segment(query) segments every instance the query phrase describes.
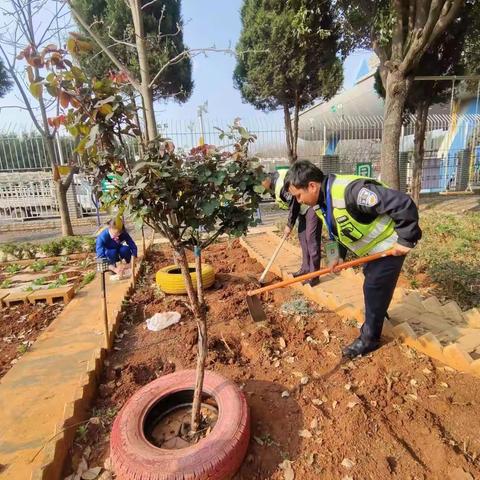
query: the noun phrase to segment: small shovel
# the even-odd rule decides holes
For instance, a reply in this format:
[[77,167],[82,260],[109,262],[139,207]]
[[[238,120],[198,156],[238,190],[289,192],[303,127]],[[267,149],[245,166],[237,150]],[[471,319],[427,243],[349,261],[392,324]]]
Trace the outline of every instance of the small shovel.
[[287,238],[287,234],[284,234],[282,238],[280,243],[274,252],[271,258],[261,276],[258,281],[261,286],[264,282],[264,280],[272,265],[279,253],[283,245]]
[[[266,292],[281,288],[300,282],[331,273],[330,267],[328,267],[317,271],[312,272],[290,279],[257,289],[248,291],[246,300],[250,314],[253,320],[257,322],[266,320],[267,318],[262,306],[261,301],[257,295]],[[393,254],[393,249],[391,249],[386,251],[363,257],[338,265],[335,269],[335,272],[348,268],[364,264]]]

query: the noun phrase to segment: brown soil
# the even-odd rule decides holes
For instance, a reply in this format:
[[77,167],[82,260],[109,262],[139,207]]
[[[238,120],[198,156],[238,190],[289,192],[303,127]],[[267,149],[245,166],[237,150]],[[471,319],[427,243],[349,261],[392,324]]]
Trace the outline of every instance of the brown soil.
[[48,326],[63,308],[64,304],[44,305],[19,304],[9,308],[5,307],[0,310],[0,378],[5,374],[23,353],[25,353],[41,332],[48,327]]
[[[206,366],[234,380],[245,392],[251,411],[252,438],[245,461],[235,479],[284,479],[291,464],[297,480],[336,479],[480,479],[480,439],[478,435],[480,380],[451,370],[395,342],[386,343],[380,350],[353,362],[341,362],[340,347],[353,340],[358,333],[358,329],[344,322],[335,314],[315,306],[316,313],[304,319],[300,315],[281,316],[279,306],[296,295],[292,289],[274,291],[263,298],[269,322],[255,325],[249,317],[244,292],[253,285],[250,274],[258,276],[262,269],[236,242],[213,245],[205,254],[206,260],[213,264],[217,272],[218,284],[205,295],[209,306],[209,353]],[[90,421],[77,437],[68,473],[75,469],[85,451],[89,467],[108,465],[110,427],[115,413],[136,390],[157,377],[182,369],[195,367],[197,331],[184,297],[163,295],[153,286],[156,269],[171,263],[171,257],[159,252],[153,252],[126,310],[114,348],[107,358],[99,392]],[[182,322],[160,332],[147,331],[144,320],[155,313],[170,310],[182,312]]]

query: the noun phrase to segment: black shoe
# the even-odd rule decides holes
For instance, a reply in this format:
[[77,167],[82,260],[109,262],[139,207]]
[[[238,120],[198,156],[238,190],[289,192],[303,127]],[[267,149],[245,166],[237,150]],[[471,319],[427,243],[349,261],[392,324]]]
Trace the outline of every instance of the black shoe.
[[311,285],[309,286],[313,287],[317,286],[320,282],[319,278],[317,277],[311,279],[303,282],[303,285]]
[[294,278],[298,277],[307,273],[309,273],[309,272],[304,271],[301,269],[296,272],[292,273],[292,275]]
[[348,346],[343,348],[342,351],[343,356],[352,359],[356,357],[361,355],[365,355],[373,351],[378,349],[380,346],[380,340],[365,341],[359,336],[353,343]]

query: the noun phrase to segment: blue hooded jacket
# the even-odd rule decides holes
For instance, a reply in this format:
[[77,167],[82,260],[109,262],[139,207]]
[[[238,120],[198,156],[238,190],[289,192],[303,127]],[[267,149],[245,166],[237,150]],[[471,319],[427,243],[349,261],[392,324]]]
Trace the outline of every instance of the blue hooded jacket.
[[96,256],[100,258],[107,258],[106,250],[118,250],[122,244],[126,243],[129,247],[131,251],[133,256],[137,257],[137,247],[135,243],[131,237],[124,228],[119,236],[119,242],[117,242],[111,238],[108,227],[104,229],[97,237],[96,242]]

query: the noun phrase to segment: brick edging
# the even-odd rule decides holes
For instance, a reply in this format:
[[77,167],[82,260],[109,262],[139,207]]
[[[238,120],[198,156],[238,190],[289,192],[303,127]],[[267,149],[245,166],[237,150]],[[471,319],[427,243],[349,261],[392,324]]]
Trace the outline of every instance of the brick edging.
[[[64,466],[69,450],[73,444],[78,424],[86,420],[88,416],[88,411],[96,395],[97,388],[107,352],[106,347],[96,347],[86,365],[85,372],[80,375],[76,389],[72,399],[65,403],[63,418],[56,426],[52,436],[57,435],[48,442],[42,450],[44,461],[42,465],[34,469],[31,475],[30,480],[61,480]],[[136,273],[130,280],[130,284],[123,298],[113,310],[113,314],[109,316],[109,344],[111,345],[119,324],[124,315],[123,302],[134,292],[134,286],[140,275],[145,258],[154,243],[154,239],[146,246],[146,250],[136,265]]]

